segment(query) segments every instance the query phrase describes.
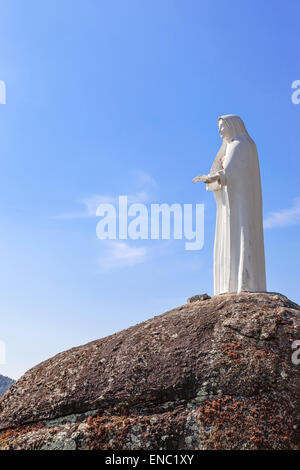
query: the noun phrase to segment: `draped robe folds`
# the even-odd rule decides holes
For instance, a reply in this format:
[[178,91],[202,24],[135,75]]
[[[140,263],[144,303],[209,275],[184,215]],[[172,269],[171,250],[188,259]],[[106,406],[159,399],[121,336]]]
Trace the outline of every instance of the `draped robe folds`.
[[231,128],[233,139],[229,142],[223,141],[209,175],[219,174],[220,182],[207,183],[207,189],[214,192],[217,208],[217,213],[214,252],[214,291],[215,295],[223,293],[238,293],[243,291],[256,292],[266,291],[265,259],[262,214],[262,201],[260,173],[257,151],[255,144],[248,134],[240,118],[232,115],[222,117]]

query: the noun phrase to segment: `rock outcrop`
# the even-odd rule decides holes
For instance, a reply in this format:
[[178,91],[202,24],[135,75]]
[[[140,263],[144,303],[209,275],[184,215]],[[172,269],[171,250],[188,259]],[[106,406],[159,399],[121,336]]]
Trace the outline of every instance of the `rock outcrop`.
[[300,367],[291,360],[293,342],[300,339],[300,307],[280,294],[266,293],[242,293],[221,295],[187,304],[113,335],[61,353],[29,370],[0,400],[0,449],[248,449],[300,449]]
[[14,380],[8,377],[1,375],[0,376],[0,396],[2,396],[9,388],[14,382]]

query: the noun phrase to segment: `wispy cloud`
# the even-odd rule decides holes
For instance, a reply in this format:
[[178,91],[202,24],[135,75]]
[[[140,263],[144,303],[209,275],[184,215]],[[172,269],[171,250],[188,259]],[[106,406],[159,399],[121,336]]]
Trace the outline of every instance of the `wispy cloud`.
[[140,247],[130,246],[127,242],[113,241],[106,241],[106,250],[104,254],[98,259],[98,263],[102,271],[106,271],[112,269],[135,265],[144,262],[148,257],[148,252],[145,247]]
[[86,213],[88,217],[91,217],[96,216],[97,207],[101,204],[116,204],[116,202],[117,198],[115,196],[111,195],[107,195],[95,194],[83,200],[82,203],[83,204],[85,208],[84,213]]
[[122,192],[118,195],[114,194],[93,194],[79,201],[81,208],[79,210],[62,213],[53,217],[56,219],[78,219],[92,217],[96,217],[96,213],[98,206],[102,203],[109,203],[118,206],[118,200],[119,196],[127,196],[128,204],[137,203],[143,203],[145,204],[149,202],[153,199],[151,193],[152,188],[156,185],[156,181],[146,172],[142,170],[136,170],[131,173],[134,177],[134,185],[137,190],[136,192],[129,194]]
[[300,198],[296,198],[293,202],[292,207],[284,209],[268,214],[264,221],[264,227],[267,228],[283,227],[288,226],[296,225],[300,224]]
[[[78,211],[63,213],[54,217],[57,219],[76,219],[92,217],[96,217],[96,213],[97,209],[100,204],[108,203],[112,204],[117,207],[119,195],[106,195],[96,194],[83,199],[80,203],[82,207],[82,210]],[[151,196],[146,191],[142,191],[135,194],[120,194],[120,196],[127,196],[128,204],[137,203],[146,203],[151,200]]]
[[156,182],[152,176],[146,172],[142,170],[136,170],[133,172],[137,185],[142,186],[148,185],[155,186],[156,184]]

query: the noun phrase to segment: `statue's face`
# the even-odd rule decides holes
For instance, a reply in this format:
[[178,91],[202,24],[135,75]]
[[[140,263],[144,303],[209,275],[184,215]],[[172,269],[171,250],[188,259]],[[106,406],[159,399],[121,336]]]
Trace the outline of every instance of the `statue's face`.
[[218,123],[219,127],[219,132],[221,137],[226,140],[230,140],[231,137],[229,128],[228,127],[224,121],[223,119],[220,119]]

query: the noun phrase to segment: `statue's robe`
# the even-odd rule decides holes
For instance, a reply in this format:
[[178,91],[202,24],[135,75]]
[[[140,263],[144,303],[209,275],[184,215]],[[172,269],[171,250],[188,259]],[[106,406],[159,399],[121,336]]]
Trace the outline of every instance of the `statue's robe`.
[[207,189],[214,191],[217,208],[217,213],[214,252],[214,291],[215,295],[222,293],[238,293],[243,291],[258,292],[266,291],[266,282],[263,225],[262,216],[262,201],[260,172],[256,145],[248,134],[240,118],[229,115],[233,139],[229,142],[224,142],[216,158],[210,173],[212,175],[217,173],[220,177],[220,182],[215,182],[207,185]]

